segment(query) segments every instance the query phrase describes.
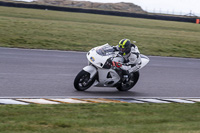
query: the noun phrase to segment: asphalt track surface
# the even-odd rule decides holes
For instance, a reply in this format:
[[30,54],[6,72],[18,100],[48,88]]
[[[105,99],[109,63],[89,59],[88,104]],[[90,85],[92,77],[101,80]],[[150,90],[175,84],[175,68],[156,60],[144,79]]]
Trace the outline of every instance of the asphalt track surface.
[[200,97],[200,59],[179,58],[167,57],[163,57],[149,56],[150,60],[150,63],[140,71],[140,78],[138,82],[134,88],[127,92],[120,92],[115,88],[90,87],[87,91],[83,92],[76,91],[73,86],[73,82],[76,75],[83,67],[87,65],[86,52],[79,52],[48,50],[32,50],[12,48],[0,48],[0,98],[26,97],[34,98],[57,97],[61,98],[72,97],[96,97],[94,98],[102,97],[107,98],[112,97],[125,98],[130,97],[134,98],[141,97],[146,97],[144,98],[153,97]]

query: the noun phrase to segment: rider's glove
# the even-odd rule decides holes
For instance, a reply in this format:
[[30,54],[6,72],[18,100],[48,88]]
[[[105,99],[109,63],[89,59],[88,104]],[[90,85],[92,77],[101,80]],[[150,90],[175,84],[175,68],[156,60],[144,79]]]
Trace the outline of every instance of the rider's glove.
[[119,51],[117,47],[115,46],[113,46],[114,51]]
[[118,67],[118,68],[122,67],[122,64],[119,62],[114,62],[113,60],[112,65],[114,67]]

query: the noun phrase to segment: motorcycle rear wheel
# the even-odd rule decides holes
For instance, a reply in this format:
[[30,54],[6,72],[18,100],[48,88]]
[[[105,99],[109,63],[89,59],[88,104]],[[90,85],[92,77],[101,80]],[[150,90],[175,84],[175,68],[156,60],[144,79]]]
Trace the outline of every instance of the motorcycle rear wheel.
[[87,72],[83,70],[79,72],[74,81],[74,86],[76,90],[81,91],[85,91],[86,90],[90,87],[91,87],[95,80],[95,78],[91,79],[90,78],[90,73]]
[[133,77],[126,83],[123,83],[123,82],[118,85],[120,86],[115,87],[120,91],[127,91],[134,87],[138,81],[139,77],[139,71],[133,73]]

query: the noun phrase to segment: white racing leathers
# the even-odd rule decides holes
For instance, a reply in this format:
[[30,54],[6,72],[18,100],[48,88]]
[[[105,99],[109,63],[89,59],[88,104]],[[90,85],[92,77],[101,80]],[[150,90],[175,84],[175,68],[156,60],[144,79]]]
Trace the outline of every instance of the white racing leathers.
[[131,47],[131,52],[128,54],[122,57],[124,57],[124,63],[122,65],[121,69],[130,72],[128,73],[134,72],[138,70],[139,70],[141,62],[140,52],[139,51],[137,46],[133,45],[132,49]]

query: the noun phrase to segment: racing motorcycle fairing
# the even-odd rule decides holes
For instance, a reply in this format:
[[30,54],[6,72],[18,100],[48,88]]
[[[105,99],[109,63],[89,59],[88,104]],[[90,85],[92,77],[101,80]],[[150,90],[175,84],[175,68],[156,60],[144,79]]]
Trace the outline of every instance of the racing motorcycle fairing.
[[98,69],[98,81],[96,85],[95,83],[95,86],[100,87],[107,87],[105,86],[109,87],[113,87],[116,83],[118,83],[120,79],[120,77],[116,71],[112,69]]
[[89,66],[86,66],[82,69],[85,71],[89,73],[90,75],[91,80],[96,74],[97,73],[97,69],[93,66],[91,65],[87,65]]
[[108,59],[109,58],[114,57],[115,53],[113,47],[108,44],[107,44],[97,47],[94,48],[87,53],[87,58],[89,62],[96,66],[100,68],[103,68],[104,65]]
[[146,56],[142,54],[140,54],[141,58],[141,62],[140,69],[147,65],[149,63],[150,59]]
[[85,66],[82,71],[78,74],[74,81],[74,85],[77,90],[79,91],[83,91],[89,88],[91,85],[95,83],[95,86],[102,87],[115,87],[120,91],[126,91],[132,88],[137,82],[139,78],[139,70],[149,63],[149,59],[147,56],[140,54],[141,58],[141,62],[138,68],[135,72],[132,73],[133,76],[130,77],[133,77],[126,82],[128,83],[123,83],[120,75],[114,70],[112,65],[113,61],[116,62],[122,63],[124,62],[124,58],[122,56],[118,56],[118,51],[115,51],[113,47],[108,44],[104,44],[104,45],[96,47],[92,49],[88,52],[86,56],[88,60],[88,66]]

